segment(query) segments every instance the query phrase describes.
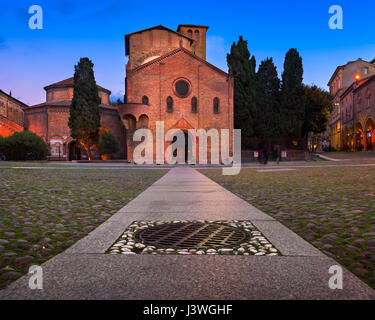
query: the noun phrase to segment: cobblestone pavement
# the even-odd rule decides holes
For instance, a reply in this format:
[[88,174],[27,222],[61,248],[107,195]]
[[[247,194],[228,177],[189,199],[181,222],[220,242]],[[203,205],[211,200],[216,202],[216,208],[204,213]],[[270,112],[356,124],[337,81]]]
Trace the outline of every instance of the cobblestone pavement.
[[0,169],[1,182],[0,192],[0,289],[27,272],[30,265],[35,264],[41,264],[72,245],[106,220],[145,189],[167,172],[162,170],[55,170],[4,169]]
[[243,169],[238,176],[222,176],[220,170],[202,170],[203,173],[234,193],[266,213],[270,215],[298,234],[317,248],[346,267],[375,289],[375,168],[371,166],[351,166],[313,167],[307,168],[297,168],[293,171],[285,172],[267,172],[267,167],[261,172],[255,169]]
[[[30,290],[28,285],[29,277],[22,277],[0,292],[0,299],[375,299],[374,291],[347,270],[343,269],[344,286],[342,290],[332,290],[328,284],[331,277],[329,269],[338,263],[327,256],[279,222],[197,171],[186,166],[174,168],[90,233],[63,252],[43,264],[43,290]],[[130,228],[145,227],[134,222],[146,223],[184,221],[236,221],[247,222],[248,229],[256,228],[264,238],[277,249],[280,255],[270,256],[264,255],[190,254],[107,254],[108,250],[124,235],[124,231]],[[261,175],[294,174],[298,170],[289,172],[255,173]],[[285,197],[282,202],[293,203],[294,197]],[[128,238],[124,238],[123,247],[129,244]],[[238,178],[238,183],[245,183]],[[206,174],[212,170],[205,170]]]

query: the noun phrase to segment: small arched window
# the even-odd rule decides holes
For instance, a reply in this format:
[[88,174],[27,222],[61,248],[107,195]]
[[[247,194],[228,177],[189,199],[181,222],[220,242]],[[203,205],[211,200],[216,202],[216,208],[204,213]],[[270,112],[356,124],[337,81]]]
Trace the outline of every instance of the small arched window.
[[199,31],[197,30],[195,30],[194,35],[194,39],[195,41],[199,41]]
[[142,104],[144,104],[148,105],[149,104],[149,100],[147,96],[143,96],[142,99]]
[[197,113],[197,98],[195,97],[194,96],[191,100],[191,112],[193,113]]
[[171,96],[168,96],[166,101],[167,103],[167,112],[171,112],[169,113],[173,112],[173,100]]
[[189,29],[187,33],[188,33],[188,37],[193,38],[193,33],[191,29]]
[[139,128],[147,128],[149,123],[149,119],[147,115],[144,114],[139,117],[138,124]]
[[220,103],[219,98],[215,97],[213,101],[213,111],[216,115],[217,114],[219,113]]

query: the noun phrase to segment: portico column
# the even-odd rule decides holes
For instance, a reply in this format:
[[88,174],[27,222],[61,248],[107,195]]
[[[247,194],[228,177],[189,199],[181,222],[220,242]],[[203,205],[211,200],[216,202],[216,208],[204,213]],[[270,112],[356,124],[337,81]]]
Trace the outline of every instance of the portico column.
[[130,160],[128,161],[133,162],[134,161],[133,156],[133,140],[134,130],[128,129],[126,131],[126,138],[127,156],[127,160]]

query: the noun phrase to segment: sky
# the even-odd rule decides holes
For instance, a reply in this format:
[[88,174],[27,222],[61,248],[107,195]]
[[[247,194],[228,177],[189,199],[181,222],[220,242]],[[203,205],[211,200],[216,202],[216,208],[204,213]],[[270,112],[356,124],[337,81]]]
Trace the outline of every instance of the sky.
[[[258,67],[262,60],[272,56],[281,78],[285,53],[291,48],[296,48],[302,57],[304,68],[304,84],[314,84],[327,89],[327,83],[337,66],[359,58],[370,60],[375,59],[375,0],[369,0],[256,0],[198,0],[175,1],[165,0],[111,0],[103,1],[81,0],[26,0],[8,1],[0,0],[0,89],[30,105],[37,104],[45,101],[45,92],[43,88],[47,85],[73,76],[75,66],[81,57],[88,57],[93,61],[96,81],[100,85],[112,91],[111,101],[124,96],[125,65],[128,59],[125,57],[124,34],[161,24],[176,31],[178,24],[196,24],[209,26],[207,34],[207,61],[227,72],[226,56],[232,44],[241,34],[247,42],[250,53],[255,56]],[[329,29],[328,22],[332,15],[328,12],[330,5],[340,5],[343,10],[343,30],[335,30]],[[43,8],[43,30],[29,29],[28,22],[32,14],[28,13],[29,7],[36,4]]]

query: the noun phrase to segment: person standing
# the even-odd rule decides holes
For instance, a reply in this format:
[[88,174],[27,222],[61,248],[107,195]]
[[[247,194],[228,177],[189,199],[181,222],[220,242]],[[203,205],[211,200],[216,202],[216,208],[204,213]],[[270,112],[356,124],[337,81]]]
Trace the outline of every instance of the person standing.
[[263,160],[264,160],[263,163],[265,166],[268,162],[268,158],[269,156],[268,152],[267,147],[264,147],[263,152],[264,157]]
[[280,153],[281,153],[280,149],[280,145],[276,144],[274,146],[274,153],[276,160],[277,164],[279,164],[280,160],[280,155],[281,157]]

